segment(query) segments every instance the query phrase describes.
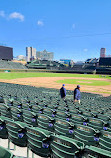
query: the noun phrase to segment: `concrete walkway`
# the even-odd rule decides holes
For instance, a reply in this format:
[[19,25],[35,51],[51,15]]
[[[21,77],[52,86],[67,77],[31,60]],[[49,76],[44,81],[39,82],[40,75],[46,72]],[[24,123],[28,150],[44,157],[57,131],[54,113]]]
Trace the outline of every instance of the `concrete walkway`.
[[[10,151],[16,156],[20,156],[26,158],[27,158],[27,147],[20,147],[16,146],[16,150],[14,152],[13,148],[14,150],[14,144],[10,143],[12,144],[9,146],[11,146],[11,150]],[[8,148],[8,139],[0,139],[0,146],[5,147],[3,148]],[[34,158],[43,158],[39,156],[35,154],[34,154]],[[29,156],[30,154],[30,158],[32,158],[32,153],[30,150]]]

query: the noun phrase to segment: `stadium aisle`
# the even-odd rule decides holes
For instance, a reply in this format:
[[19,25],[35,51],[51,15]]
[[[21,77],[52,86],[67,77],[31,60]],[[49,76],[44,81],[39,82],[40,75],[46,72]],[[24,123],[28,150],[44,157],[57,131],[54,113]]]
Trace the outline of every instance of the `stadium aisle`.
[[[11,142],[11,150],[12,148],[11,152],[15,155],[19,157],[18,158],[20,157],[18,156],[22,156],[23,158],[27,158],[27,148],[26,147],[22,148],[24,147],[20,147],[16,146],[16,150],[14,152],[13,148],[14,146]],[[8,146],[8,139],[0,139],[0,144],[2,147],[7,148]],[[35,158],[43,158],[35,154],[34,157]],[[32,153],[30,150],[29,156],[30,154],[30,158],[32,157]]]

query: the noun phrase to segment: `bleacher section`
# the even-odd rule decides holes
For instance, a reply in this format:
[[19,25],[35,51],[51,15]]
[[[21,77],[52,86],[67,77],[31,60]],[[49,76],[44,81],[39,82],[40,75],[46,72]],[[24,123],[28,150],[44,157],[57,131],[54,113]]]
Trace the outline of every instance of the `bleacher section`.
[[27,69],[27,67],[20,63],[12,62],[13,61],[0,60],[0,69],[8,69],[6,70],[11,69]]
[[15,145],[22,147],[27,147],[27,158],[29,158],[29,150],[33,151],[33,156],[35,154],[43,157],[60,158],[111,158],[111,96],[105,98],[100,95],[93,94],[87,93],[82,93],[81,104],[76,103],[75,105],[73,102],[73,92],[68,90],[66,100],[62,100],[59,94],[59,90],[52,89],[38,88],[29,86],[14,84],[4,83],[0,83],[0,138],[9,140],[8,145],[9,150],[10,148],[10,141]]
[[34,61],[33,61],[29,63],[27,63],[27,67],[30,69],[54,69],[58,70],[62,67],[65,67],[65,65],[58,63],[60,62],[55,61],[41,60],[36,60]]

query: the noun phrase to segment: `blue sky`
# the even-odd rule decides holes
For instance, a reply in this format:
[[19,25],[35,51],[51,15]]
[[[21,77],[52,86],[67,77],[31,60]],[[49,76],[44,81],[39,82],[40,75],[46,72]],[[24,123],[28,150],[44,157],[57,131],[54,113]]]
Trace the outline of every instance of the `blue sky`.
[[5,44],[14,48],[14,57],[21,54],[26,55],[25,48],[28,46],[32,46],[38,50],[38,51],[46,49],[50,51],[54,52],[54,59],[67,58],[75,60],[73,61],[84,60],[88,58],[99,57],[101,47],[105,47],[107,51],[107,55],[110,54],[111,56],[111,0],[0,0],[0,44]]

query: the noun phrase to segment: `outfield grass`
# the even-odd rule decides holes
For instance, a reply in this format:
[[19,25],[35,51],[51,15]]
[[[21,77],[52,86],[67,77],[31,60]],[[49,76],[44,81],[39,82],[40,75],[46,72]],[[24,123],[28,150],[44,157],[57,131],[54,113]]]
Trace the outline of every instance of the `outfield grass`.
[[104,75],[105,76],[100,75],[86,74],[77,74],[63,73],[40,73],[42,72],[37,73],[33,73],[25,72],[27,73],[23,72],[24,73],[19,72],[21,73],[17,72],[19,73],[11,72],[8,73],[2,72],[0,74],[0,79],[14,79],[21,78],[36,77],[78,77],[93,78],[102,78],[111,79],[111,77],[107,75],[106,76]]
[[84,79],[86,80],[80,79],[65,79],[63,80],[59,80],[55,82],[59,83],[70,84],[78,84],[83,85],[96,86],[103,86],[110,85],[110,82],[106,81],[90,80]]

